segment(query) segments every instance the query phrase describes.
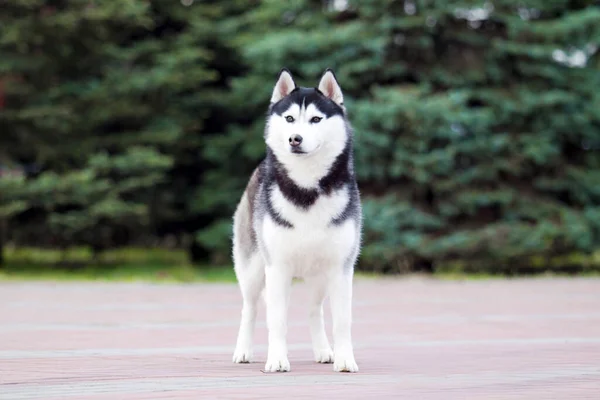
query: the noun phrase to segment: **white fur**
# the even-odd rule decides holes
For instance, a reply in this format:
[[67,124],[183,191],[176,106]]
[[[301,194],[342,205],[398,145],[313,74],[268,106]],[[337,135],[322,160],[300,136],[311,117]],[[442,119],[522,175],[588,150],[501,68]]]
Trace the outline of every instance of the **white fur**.
[[318,88],[325,96],[331,99],[339,105],[343,107],[343,95],[341,89],[336,80],[334,74],[330,71],[326,71],[320,81]]
[[264,263],[258,252],[248,261],[243,260],[234,245],[234,260],[235,270],[239,285],[242,292],[243,302],[241,317],[241,321],[235,351],[233,357],[233,362],[238,363],[249,363],[253,355],[252,351],[254,330],[259,297],[265,285],[265,278]]
[[[342,117],[338,116],[327,118],[311,104],[307,107],[300,107],[293,103],[290,108],[280,116],[275,114],[271,116],[268,122],[266,133],[266,142],[278,158],[286,167],[289,176],[299,186],[306,188],[314,188],[321,177],[325,176],[335,159],[344,149],[347,138],[345,123]],[[293,154],[289,145],[289,137],[294,134],[299,134],[303,138],[301,147],[307,154]],[[310,123],[310,119],[315,116],[324,117],[319,123]],[[295,121],[290,123],[285,120],[288,115],[294,117]]]
[[297,207],[286,199],[276,186],[272,191],[272,206],[293,225],[295,229],[288,229],[277,224],[268,217],[263,221],[263,236],[270,239],[265,245],[273,265],[287,264],[293,276],[303,278],[321,273],[335,264],[342,265],[355,246],[356,227],[353,220],[349,220],[340,226],[329,226],[331,219],[341,214],[348,201],[347,189],[343,188],[328,196],[320,195],[315,204],[305,211]]
[[[353,220],[348,220],[339,227],[329,226],[332,217],[340,214],[348,200],[345,188],[328,196],[321,195],[315,204],[307,211],[302,211],[286,200],[277,188],[272,193],[273,206],[278,210],[284,211],[287,219],[294,225],[294,229],[283,228],[268,217],[263,222],[263,236],[269,239],[266,245],[271,264],[266,266],[266,278],[267,292],[266,300],[269,335],[269,354],[265,370],[270,371],[289,370],[289,363],[285,344],[287,313],[289,301],[289,291],[293,277],[303,278],[310,285],[313,292],[309,309],[310,329],[315,360],[319,362],[329,362],[335,359],[334,366],[335,371],[357,372],[358,368],[354,359],[351,338],[352,271],[345,263],[352,258],[353,253],[358,244],[358,227]],[[327,293],[331,296],[331,309],[333,317],[335,352],[331,350],[324,328],[322,304]],[[278,290],[269,291],[269,285],[278,285]]]
[[[233,361],[237,363],[251,361],[253,334],[258,300],[263,289],[266,303],[269,346],[265,372],[290,371],[287,349],[287,318],[292,280],[295,276],[304,279],[311,289],[309,304],[309,323],[315,361],[322,363],[333,362],[334,371],[357,372],[351,337],[353,264],[358,254],[361,223],[351,218],[337,226],[331,224],[332,220],[343,212],[349,200],[349,189],[345,187],[327,195],[321,193],[314,204],[305,211],[286,199],[277,186],[272,186],[270,195],[273,208],[291,224],[293,228],[282,227],[267,214],[255,227],[259,235],[259,249],[250,260],[243,259],[234,233],[234,257],[235,269],[243,298],[241,321]],[[280,116],[274,114],[267,122],[266,141],[295,183],[303,188],[318,188],[319,180],[326,175],[337,157],[344,150],[348,134],[344,119],[338,115],[327,119],[313,104],[307,106],[294,104]],[[342,92],[332,73],[327,71],[321,80],[319,90],[341,106],[343,102]],[[295,86],[291,76],[284,70],[274,89],[271,102],[277,102],[291,92]],[[325,330],[323,318],[323,301],[329,294],[333,321],[334,351],[330,346]],[[294,133],[302,136],[302,149],[306,154],[295,154],[290,151],[289,139]],[[315,116],[324,118],[318,123],[309,122]],[[285,120],[288,115],[295,119],[292,123]]]
[[278,80],[274,88],[271,99],[271,103],[275,103],[277,102],[286,96],[295,88],[295,84],[290,74],[286,71],[282,71]]

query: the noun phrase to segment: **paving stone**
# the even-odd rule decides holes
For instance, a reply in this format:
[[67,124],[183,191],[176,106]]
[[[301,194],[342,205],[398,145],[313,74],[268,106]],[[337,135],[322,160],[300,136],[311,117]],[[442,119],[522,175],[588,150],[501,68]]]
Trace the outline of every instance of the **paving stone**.
[[[600,279],[552,278],[479,281],[447,281],[411,278],[407,279],[357,279],[355,283],[353,335],[359,374],[334,373],[331,365],[313,363],[306,306],[307,292],[303,284],[294,285],[289,324],[289,347],[292,372],[277,374],[261,373],[266,357],[267,345],[264,306],[259,312],[256,334],[255,362],[239,366],[230,362],[239,322],[241,299],[236,284],[207,284],[179,285],[92,283],[0,283],[0,399],[92,399],[247,399],[296,398],[359,399],[378,398],[427,400],[478,399],[600,399]],[[326,324],[330,333],[330,313],[326,306]]]

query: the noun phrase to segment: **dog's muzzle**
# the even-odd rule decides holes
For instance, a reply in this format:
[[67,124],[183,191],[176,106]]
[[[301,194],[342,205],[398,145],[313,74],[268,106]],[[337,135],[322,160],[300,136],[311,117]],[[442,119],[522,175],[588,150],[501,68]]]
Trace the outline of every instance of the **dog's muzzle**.
[[291,136],[290,135],[289,141],[291,152],[297,154],[305,154],[305,152],[301,150],[302,136],[298,135],[299,134],[295,134]]
[[293,147],[297,147],[301,145],[303,139],[301,138],[303,137],[297,134],[293,134],[295,135],[290,136],[289,140],[289,144]]

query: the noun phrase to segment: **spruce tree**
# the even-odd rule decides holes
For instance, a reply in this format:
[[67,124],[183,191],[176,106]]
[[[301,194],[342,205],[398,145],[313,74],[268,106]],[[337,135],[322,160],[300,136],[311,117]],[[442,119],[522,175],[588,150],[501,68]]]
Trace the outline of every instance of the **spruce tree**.
[[451,259],[467,260],[473,265],[519,266],[533,257],[594,251],[600,245],[600,140],[598,109],[600,10],[591,0],[516,3],[511,0],[492,1],[374,0],[368,2],[311,0],[243,2],[172,1],[136,2],[5,0],[0,19],[0,168],[11,173],[0,177],[0,225],[8,227],[0,237],[38,244],[69,245],[86,242],[96,249],[159,234],[192,235],[194,256],[211,254],[221,261],[229,258],[231,215],[251,172],[264,155],[264,115],[275,76],[282,67],[290,68],[300,85],[313,85],[325,68],[333,68],[342,86],[355,134],[357,172],[364,202],[365,230],[361,268],[384,270],[429,268]]
[[[481,261],[500,267],[526,265],[530,257],[593,251],[600,243],[600,192],[599,119],[598,115],[600,75],[597,46],[599,35],[600,10],[590,1],[537,2],[526,5],[512,1],[410,1],[328,2],[324,10],[322,2],[304,0],[287,4],[263,0],[253,11],[238,19],[239,47],[252,71],[233,82],[235,105],[260,117],[266,108],[271,81],[281,67],[289,67],[302,84],[311,84],[324,68],[334,68],[346,94],[346,101],[355,130],[357,171],[364,201],[365,239],[361,267],[388,271],[424,267],[430,270],[440,261],[460,259],[482,267]],[[209,154],[226,153],[214,175],[214,182],[225,194],[212,199],[214,209],[223,204],[231,210],[249,172],[262,156],[262,117],[231,127],[226,137],[219,138],[204,150]],[[245,167],[232,167],[227,157],[237,157]]]
[[[173,233],[194,232],[200,224],[194,220],[195,210],[188,205],[201,182],[203,161],[199,151],[201,135],[219,128],[211,125],[224,79],[218,72],[234,62],[221,55],[215,25],[225,10],[235,10],[234,6],[172,1],[138,2],[127,1],[101,2],[72,0],[51,2],[39,1],[6,1],[0,19],[3,26],[0,43],[0,76],[4,77],[5,107],[0,118],[3,129],[2,141],[11,149],[11,159],[20,164],[35,162],[40,171],[27,179],[29,191],[27,215],[43,215],[43,220],[35,219],[39,234],[38,244],[89,244],[98,250],[117,242],[128,243],[127,238],[144,238],[165,224]],[[28,231],[27,224],[20,224],[21,235]]]

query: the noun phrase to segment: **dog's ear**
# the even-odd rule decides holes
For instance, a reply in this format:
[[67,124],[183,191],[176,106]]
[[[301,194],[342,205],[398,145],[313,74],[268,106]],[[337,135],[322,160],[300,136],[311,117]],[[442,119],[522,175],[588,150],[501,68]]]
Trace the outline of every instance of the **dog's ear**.
[[344,107],[342,91],[332,70],[328,68],[323,75],[320,81],[318,88],[324,95],[330,99],[343,108]]
[[271,99],[271,103],[273,104],[279,101],[291,93],[296,87],[296,85],[289,70],[284,68],[280,71],[277,82],[273,91]]

